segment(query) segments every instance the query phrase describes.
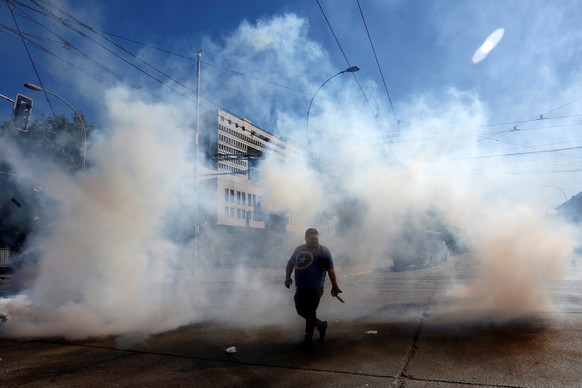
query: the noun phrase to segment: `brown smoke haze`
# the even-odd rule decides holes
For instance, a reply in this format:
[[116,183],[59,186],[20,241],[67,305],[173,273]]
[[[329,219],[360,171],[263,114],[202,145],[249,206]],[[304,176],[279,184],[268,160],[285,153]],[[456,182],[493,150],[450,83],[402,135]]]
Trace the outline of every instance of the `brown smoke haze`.
[[463,308],[478,316],[482,315],[497,320],[510,319],[528,315],[540,310],[553,308],[550,293],[552,282],[564,279],[569,265],[573,247],[572,230],[550,219],[537,215],[529,209],[519,208],[512,212],[492,220],[483,220],[484,228],[476,232],[481,233],[475,241],[474,252],[477,268],[475,281],[459,295],[464,304]]

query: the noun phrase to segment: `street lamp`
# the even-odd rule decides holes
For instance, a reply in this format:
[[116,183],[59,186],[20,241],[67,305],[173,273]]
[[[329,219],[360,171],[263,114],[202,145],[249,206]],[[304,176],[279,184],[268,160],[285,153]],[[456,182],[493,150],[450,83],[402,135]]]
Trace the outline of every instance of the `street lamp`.
[[306,126],[307,142],[309,145],[309,117],[310,109],[314,100],[315,96],[316,96],[320,89],[322,89],[325,84],[335,77],[344,73],[352,73],[356,72],[360,70],[358,66],[352,66],[348,68],[335,74],[329,78],[324,82],[323,82],[313,95],[310,101],[309,106],[307,111],[306,122]]
[[23,86],[34,91],[40,91],[51,95],[59,99],[72,109],[80,121],[83,128],[84,134],[84,145],[83,154],[82,169],[85,170],[86,164],[87,142],[87,130],[83,119],[79,112],[73,107],[70,103],[60,96],[52,92],[42,88],[41,87],[31,83],[25,83]]
[[543,188],[554,188],[558,190],[563,194],[564,198],[564,202],[567,202],[568,200],[568,198],[566,194],[563,189],[560,188],[556,186],[540,186]]

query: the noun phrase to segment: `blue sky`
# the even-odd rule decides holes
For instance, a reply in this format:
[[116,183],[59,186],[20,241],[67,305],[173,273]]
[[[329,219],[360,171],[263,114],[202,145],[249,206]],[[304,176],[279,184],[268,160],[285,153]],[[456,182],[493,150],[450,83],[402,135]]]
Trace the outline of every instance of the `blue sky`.
[[[45,9],[70,20],[71,15],[87,25],[78,27],[85,37],[45,16],[31,1],[1,1],[0,6],[1,93],[12,98],[19,92],[35,98],[34,117],[52,113],[44,97],[22,87],[23,82],[41,83],[87,114],[87,120],[106,128],[106,91],[121,82],[146,99],[157,99],[192,110],[196,86],[196,50],[202,49],[201,102],[202,112],[220,106],[251,121],[262,128],[287,137],[303,131],[306,110],[313,93],[329,77],[353,64],[362,69],[354,75],[346,74],[336,78],[319,92],[312,111],[314,122],[324,107],[343,113],[348,111],[363,121],[371,119],[381,132],[391,137],[397,130],[402,135],[424,128],[413,140],[430,138],[428,148],[445,146],[447,154],[461,159],[534,152],[530,157],[505,157],[501,164],[519,166],[518,170],[506,172],[538,176],[529,189],[537,191],[548,204],[563,202],[561,192],[540,186],[557,186],[570,196],[578,192],[578,150],[552,151],[581,145],[577,115],[582,111],[582,91],[579,87],[582,29],[578,26],[582,9],[576,1],[417,1],[337,0],[185,2],[129,1],[43,2]],[[487,36],[500,27],[505,31],[503,39],[481,63],[472,64],[471,57]],[[480,137],[455,150],[459,143],[455,139],[461,126],[478,128]],[[22,33],[28,34],[54,56],[27,44],[32,63],[17,33],[13,15]],[[479,110],[479,119],[462,122],[452,112]],[[51,97],[54,112],[71,114],[67,107]],[[2,113],[7,120],[10,116],[10,104],[5,101]],[[79,51],[65,47],[60,38],[72,43]],[[542,114],[551,121],[531,121]],[[113,35],[90,32],[87,26]],[[475,169],[490,170],[486,162]]]
[[[204,2],[171,1],[164,5],[151,1],[64,3],[58,7],[71,13],[92,27],[193,58],[197,49],[203,49],[203,62],[221,66],[212,50],[221,48],[242,23],[254,24],[291,13],[304,21],[303,38],[324,50],[324,63],[320,65],[305,58],[287,58],[286,65],[303,66],[300,61],[309,62],[304,75],[314,85],[304,86],[302,80],[285,79],[281,84],[304,91],[308,97],[320,80],[348,66],[346,59],[363,70],[357,75],[363,81],[373,81],[386,94],[360,12],[361,7],[390,95],[396,105],[419,95],[438,94],[448,87],[457,87],[475,92],[492,104],[494,98],[518,88],[525,92],[527,84],[542,81],[544,64],[561,46],[573,29],[579,11],[573,2],[536,1],[532,2],[504,1],[459,3],[454,1],[359,1],[345,1],[220,1],[211,5]],[[22,91],[21,80],[40,83],[22,43],[4,28],[2,36],[2,93],[9,96]],[[83,107],[86,102],[71,89],[70,77],[82,80],[85,74],[33,47],[28,48],[42,80],[51,90],[65,94]],[[14,3],[16,19],[23,32],[33,32],[54,40],[54,36],[25,19],[24,15],[32,16],[47,28],[79,46],[84,53],[91,54],[97,45],[23,6],[33,4],[24,0],[21,5]],[[470,62],[472,54],[489,34],[499,27],[506,28],[505,37],[489,58],[476,66]],[[270,81],[281,80],[281,69],[255,67],[247,72],[246,64],[237,63],[252,61],[253,57],[228,60],[227,69]],[[101,52],[94,58],[116,70],[123,76],[137,81],[137,87],[156,87],[140,81],[141,71],[119,61],[111,53]],[[571,74],[579,54],[561,51],[554,65],[554,81],[572,81]],[[195,74],[195,64],[176,57],[153,58],[155,51],[149,53],[153,65],[172,74],[172,68],[159,59],[173,60],[186,70],[189,65]],[[44,45],[54,53],[66,59],[76,58],[58,43]],[[2,1],[2,23],[9,28],[15,28],[7,3]],[[143,47],[109,35],[112,40],[138,55]],[[327,17],[345,55],[340,50],[324,17]],[[83,62],[88,72],[99,73],[98,69]],[[531,113],[542,112],[544,107],[532,106]],[[147,67],[134,61],[141,68],[151,72]],[[180,74],[180,80],[186,80],[187,74]],[[209,47],[209,40],[219,48]],[[361,99],[353,103],[365,104]],[[228,71],[221,76],[228,78]]]

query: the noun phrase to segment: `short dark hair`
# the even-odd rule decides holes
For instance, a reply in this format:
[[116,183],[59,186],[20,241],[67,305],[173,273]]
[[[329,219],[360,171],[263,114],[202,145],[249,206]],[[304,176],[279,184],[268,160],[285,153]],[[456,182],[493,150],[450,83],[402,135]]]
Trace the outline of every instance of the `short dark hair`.
[[314,228],[308,228],[305,233],[305,237],[309,236],[310,235],[319,235],[318,230]]

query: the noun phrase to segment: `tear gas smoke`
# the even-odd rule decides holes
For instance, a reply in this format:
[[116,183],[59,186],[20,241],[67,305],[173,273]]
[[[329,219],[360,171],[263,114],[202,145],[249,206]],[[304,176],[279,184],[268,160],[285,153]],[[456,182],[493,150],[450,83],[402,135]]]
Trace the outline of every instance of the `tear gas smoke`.
[[[192,306],[171,304],[164,286],[171,261],[176,259],[177,248],[164,238],[164,218],[179,198],[181,185],[179,172],[188,150],[189,138],[183,124],[170,119],[177,116],[170,108],[133,101],[126,91],[119,89],[109,92],[111,130],[93,146],[92,156],[96,166],[90,172],[71,177],[46,164],[42,174],[23,174],[34,183],[43,187],[45,193],[55,205],[53,217],[47,217],[42,232],[32,238],[27,256],[32,256],[37,262],[29,264],[34,273],[31,283],[22,294],[12,299],[2,299],[0,306],[10,317],[5,326],[6,333],[17,336],[62,335],[74,338],[92,335],[161,330],[186,322],[193,317]],[[24,162],[14,165],[21,171],[28,165]]]
[[479,316],[497,320],[509,319],[524,316],[543,309],[551,309],[550,289],[553,281],[563,279],[565,275],[567,262],[573,249],[571,235],[572,231],[554,220],[538,216],[529,209],[520,207],[504,214],[488,215],[481,219],[482,223],[476,230],[477,234],[474,247],[477,264],[477,280],[464,290],[465,316]]
[[[259,123],[270,114],[276,125],[268,130],[284,135],[297,152],[284,162],[268,154],[259,167],[264,193],[264,207],[270,211],[288,210],[298,234],[285,243],[291,246],[302,242],[301,233],[307,225],[319,227],[323,244],[330,247],[339,266],[376,266],[378,259],[387,259],[405,224],[414,229],[429,229],[439,223],[454,228],[457,240],[472,247],[479,265],[478,280],[458,295],[461,308],[465,300],[478,300],[477,308],[487,312],[500,312],[506,317],[530,312],[545,306],[548,297],[546,281],[561,277],[572,246],[571,237],[522,196],[522,187],[532,187],[526,177],[503,174],[504,160],[488,159],[486,166],[471,157],[483,152],[482,133],[489,116],[487,105],[476,94],[452,88],[430,95],[418,95],[400,104],[397,111],[410,122],[398,132],[379,123],[377,118],[351,106],[338,106],[337,101],[359,101],[362,92],[348,80],[333,79],[318,95],[310,115],[311,148],[306,148],[304,125],[306,101],[293,95],[276,96],[272,86],[237,78],[225,88],[226,80],[209,69],[202,81],[207,94],[218,97],[227,107],[245,89],[245,115]],[[242,253],[223,266],[222,258],[209,256],[208,262],[193,262],[193,247],[175,242],[188,225],[174,214],[191,214],[192,206],[184,176],[191,175],[192,107],[147,102],[121,87],[108,91],[107,130],[93,141],[89,156],[93,166],[87,172],[70,177],[44,162],[40,173],[28,162],[12,154],[13,165],[32,184],[42,186],[56,216],[30,239],[26,256],[35,257],[26,273],[29,277],[20,294],[0,300],[0,311],[8,316],[1,333],[16,337],[61,336],[76,338],[114,334],[154,333],[197,321],[216,319],[241,325],[294,324],[292,299],[282,284],[285,264],[291,250],[284,246],[270,258],[272,268],[280,268],[280,279],[253,265],[253,258]],[[207,41],[214,62],[246,72],[257,67],[274,69],[279,83],[299,83],[312,90],[335,69],[322,48],[307,37],[306,21],[292,15],[261,20],[257,25],[243,24],[222,46]],[[216,207],[216,198],[200,198],[200,207]],[[373,106],[382,106],[382,96],[370,95]],[[290,64],[287,58],[306,58]],[[245,81],[244,89],[235,86]]]

